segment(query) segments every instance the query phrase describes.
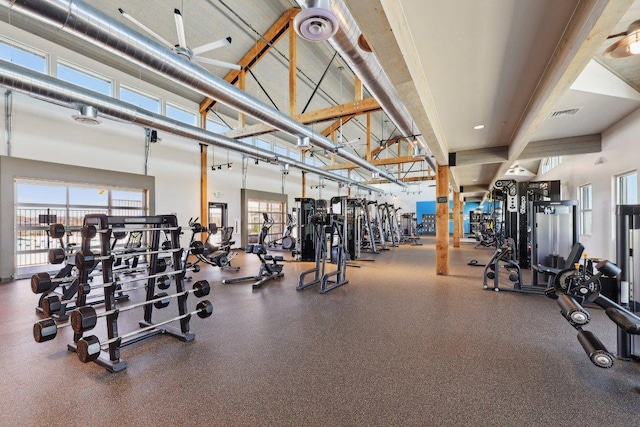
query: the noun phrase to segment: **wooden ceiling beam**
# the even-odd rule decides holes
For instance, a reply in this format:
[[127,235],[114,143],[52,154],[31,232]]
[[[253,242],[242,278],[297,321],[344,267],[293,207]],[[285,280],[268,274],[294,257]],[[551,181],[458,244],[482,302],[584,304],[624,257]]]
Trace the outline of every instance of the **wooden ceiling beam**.
[[[255,66],[290,29],[290,25],[294,17],[300,12],[300,8],[290,8],[283,13],[276,21],[243,57],[238,63],[243,70],[250,69]],[[240,77],[241,70],[231,70],[223,79],[229,83],[235,85]],[[210,98],[206,98],[200,104],[200,113],[206,112],[212,108],[216,101]]]
[[[326,129],[331,133],[332,128],[334,132],[339,126],[339,118],[352,117],[374,111],[380,110],[380,106],[374,98],[368,98],[361,101],[354,101],[339,105],[327,108],[293,116],[293,119],[305,125],[330,120],[338,120],[338,127],[334,124]],[[225,135],[230,138],[237,139],[263,134],[275,130],[272,126],[263,123],[259,123],[254,125],[228,131]]]
[[337,120],[324,130],[320,133],[325,137],[329,137],[329,135],[339,129],[341,125],[343,125],[350,121],[352,118],[356,117],[356,113],[351,115],[345,116]]
[[397,136],[392,138],[391,138],[375,149],[371,152],[372,159],[373,158],[374,158],[378,155],[383,151],[393,145],[397,143],[405,137],[401,136]]
[[[412,177],[400,178],[397,180],[405,183],[412,182],[432,181],[436,179],[435,176],[421,176],[417,177]],[[378,184],[382,184],[389,183],[389,180],[385,179],[371,179],[362,183],[367,185]]]
[[[402,157],[396,157],[385,159],[375,159],[370,163],[376,166],[382,166],[386,165],[395,164],[412,163],[421,161],[423,160],[412,156],[404,156]],[[361,167],[350,162],[348,163],[340,163],[323,167],[324,170],[336,170],[353,169]]]

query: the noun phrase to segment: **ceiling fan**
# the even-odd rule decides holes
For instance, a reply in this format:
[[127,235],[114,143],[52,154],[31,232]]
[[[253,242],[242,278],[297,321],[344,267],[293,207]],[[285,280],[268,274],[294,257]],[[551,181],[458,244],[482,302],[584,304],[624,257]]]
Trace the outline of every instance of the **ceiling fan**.
[[241,68],[239,65],[208,58],[203,57],[199,55],[231,44],[232,38],[228,37],[191,49],[186,44],[186,40],[183,19],[182,15],[179,9],[174,9],[174,15],[176,28],[178,39],[178,44],[174,45],[169,42],[158,34],[128,14],[121,8],[118,9],[122,16],[154,37],[161,42],[169,47],[175,53],[189,60],[193,60],[202,63],[231,69],[240,70]]
[[608,39],[622,37],[623,38],[614,43],[604,51],[604,56],[611,58],[620,58],[640,54],[640,19],[631,23],[628,27],[626,31],[606,37]]

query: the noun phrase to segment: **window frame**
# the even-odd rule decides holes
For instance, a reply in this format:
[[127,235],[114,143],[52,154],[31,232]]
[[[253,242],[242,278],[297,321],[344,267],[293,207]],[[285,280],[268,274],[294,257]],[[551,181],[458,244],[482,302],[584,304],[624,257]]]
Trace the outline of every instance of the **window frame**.
[[36,69],[25,64],[20,63],[10,60],[9,62],[43,74],[49,74],[50,62],[50,55],[43,51],[30,46],[12,39],[5,36],[0,35],[0,43],[10,48],[16,49],[21,51],[27,54],[35,57],[40,58],[44,61],[44,70]]
[[578,187],[579,212],[580,220],[580,235],[587,236],[591,236],[593,231],[593,187],[591,183],[587,183]]
[[[195,113],[184,107],[173,103],[166,100],[165,105],[165,116],[172,119],[179,121],[179,122],[194,126],[198,126],[198,114]],[[169,114],[169,108],[174,109],[193,117],[193,122],[188,122],[175,117]]]
[[[616,205],[637,204],[638,202],[638,193],[637,189],[638,183],[637,170],[631,171],[616,175]],[[626,179],[632,176],[636,177],[635,178],[635,193],[631,195],[629,192],[630,189]]]
[[[120,83],[118,90],[118,98],[122,100],[122,91],[123,89],[136,95],[153,101],[157,102],[157,110],[147,110],[155,113],[160,114],[162,110],[162,98],[133,87],[124,83]],[[142,105],[130,102],[125,100],[124,102],[128,102],[141,108],[145,108]]]
[[[113,97],[115,86],[115,80],[100,73],[77,64],[70,61],[58,58],[56,62],[56,77],[60,80],[73,84],[77,84],[73,81],[60,78],[60,67],[64,67],[72,71],[86,76],[92,79],[104,82],[109,85],[109,91],[108,93],[92,85],[88,87],[89,90],[109,96]],[[83,85],[81,86],[85,87],[87,86]]]

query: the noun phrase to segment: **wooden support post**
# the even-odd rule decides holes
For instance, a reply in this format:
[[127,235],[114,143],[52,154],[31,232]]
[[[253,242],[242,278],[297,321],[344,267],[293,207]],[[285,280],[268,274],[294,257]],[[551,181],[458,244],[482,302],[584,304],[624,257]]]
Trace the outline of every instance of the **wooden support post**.
[[[208,220],[208,185],[207,187],[208,182],[207,175],[208,177],[207,150],[208,146],[205,144],[200,144],[201,171],[200,188],[200,202],[201,204],[200,209],[201,211],[200,216],[201,220],[201,224],[206,227]],[[203,233],[200,239],[205,239],[207,234]]]
[[304,198],[306,197],[306,176],[307,172],[306,171],[302,171],[302,188],[301,197]]
[[362,81],[357,77],[359,76],[355,76],[354,87],[355,88],[354,99],[355,101],[359,101],[363,99],[363,86]]
[[293,19],[291,17],[288,30],[289,36],[289,115],[293,117],[296,113],[297,89],[297,49],[296,51],[297,36],[293,30]]
[[453,195],[454,200],[453,201],[454,228],[453,243],[453,248],[459,248],[460,244],[462,225],[462,204],[460,194],[459,192],[454,192]]
[[[238,88],[243,91],[245,91],[246,87],[246,73],[244,69],[240,71],[238,81]],[[246,124],[246,118],[244,114],[245,113],[238,112],[238,124],[237,128],[244,128]]]
[[367,146],[366,153],[366,160],[371,163],[372,159],[371,141],[372,135],[371,130],[372,124],[372,120],[371,113],[367,113],[366,116],[366,142]]
[[436,190],[436,273],[439,275],[449,275],[449,201],[448,197],[449,191],[449,183],[448,179],[449,173],[449,166],[445,166],[437,165]]

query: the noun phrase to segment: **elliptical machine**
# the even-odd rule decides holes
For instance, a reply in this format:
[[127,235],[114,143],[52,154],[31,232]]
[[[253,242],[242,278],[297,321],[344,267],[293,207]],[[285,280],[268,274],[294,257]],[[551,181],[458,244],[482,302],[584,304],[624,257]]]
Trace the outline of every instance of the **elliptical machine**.
[[255,289],[261,287],[261,285],[268,281],[284,276],[283,269],[284,264],[277,264],[285,259],[281,256],[275,256],[269,255],[265,241],[273,222],[266,213],[263,213],[263,222],[257,244],[248,244],[245,248],[245,253],[253,253],[259,258],[261,265],[257,275],[231,279],[226,279],[221,282],[224,284],[230,284],[239,283],[247,281],[256,281],[251,285]]
[[[268,243],[269,248],[288,250],[294,251],[296,246],[296,240],[293,236],[293,229],[296,225],[296,221],[292,214],[287,214],[287,224],[286,228],[283,233],[282,237],[278,239],[272,240]],[[274,220],[269,219],[272,225],[273,221]],[[265,215],[267,214],[265,213],[262,214]],[[265,221],[267,217],[265,216]]]

